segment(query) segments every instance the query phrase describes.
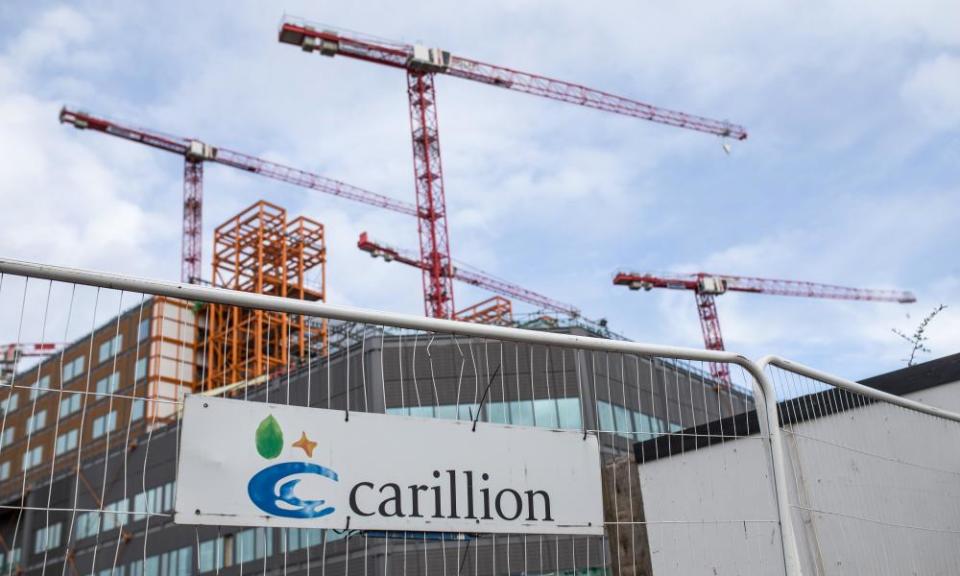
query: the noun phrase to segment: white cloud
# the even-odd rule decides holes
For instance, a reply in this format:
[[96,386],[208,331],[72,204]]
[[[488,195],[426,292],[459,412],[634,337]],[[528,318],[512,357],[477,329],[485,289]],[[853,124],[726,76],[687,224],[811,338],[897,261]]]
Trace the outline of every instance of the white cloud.
[[936,57],[919,63],[902,87],[901,93],[907,107],[922,120],[938,130],[945,131],[955,129],[960,125],[960,56],[948,54],[941,54]]

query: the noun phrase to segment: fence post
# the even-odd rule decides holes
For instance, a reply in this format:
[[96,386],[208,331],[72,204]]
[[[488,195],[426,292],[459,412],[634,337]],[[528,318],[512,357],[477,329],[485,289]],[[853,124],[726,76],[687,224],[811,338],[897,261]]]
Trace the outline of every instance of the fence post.
[[780,428],[778,410],[778,402],[774,388],[761,367],[744,357],[740,365],[750,372],[757,384],[755,394],[759,394],[761,402],[756,402],[757,410],[762,407],[768,431],[774,478],[775,494],[780,521],[781,535],[785,572],[789,576],[802,576],[802,570],[793,522],[786,477],[787,467],[782,434]]
[[619,457],[604,464],[602,472],[604,516],[606,520],[607,541],[610,549],[611,569],[614,576],[653,576],[653,572],[647,528],[637,463],[632,452],[626,456]]

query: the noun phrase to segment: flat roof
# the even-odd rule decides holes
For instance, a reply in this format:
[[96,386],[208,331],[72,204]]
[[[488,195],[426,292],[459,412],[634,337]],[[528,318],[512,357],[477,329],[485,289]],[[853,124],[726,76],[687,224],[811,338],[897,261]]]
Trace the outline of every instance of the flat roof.
[[[712,445],[756,434],[760,429],[757,413],[754,409],[728,417],[634,444],[634,454],[637,461],[643,463]],[[960,381],[960,353],[958,353],[861,380],[859,383],[894,395],[901,396],[950,383]],[[834,388],[778,402],[780,425],[797,423],[818,418],[859,406],[849,406],[840,391]],[[873,403],[871,399],[864,403]]]

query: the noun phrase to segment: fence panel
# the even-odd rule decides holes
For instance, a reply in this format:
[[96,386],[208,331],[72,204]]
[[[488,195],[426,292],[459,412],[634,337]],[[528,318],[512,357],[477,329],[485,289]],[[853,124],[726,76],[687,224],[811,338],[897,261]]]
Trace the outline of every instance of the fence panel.
[[[12,342],[63,342],[58,354],[23,364],[0,384],[0,569],[5,573],[146,576],[177,574],[569,574],[777,574],[786,572],[780,529],[774,431],[766,426],[764,382],[750,363],[735,355],[594,338],[584,327],[568,326],[563,333],[502,328],[389,314],[190,286],[0,261],[0,335]],[[253,402],[477,422],[478,435],[490,424],[543,428],[598,439],[603,473],[604,536],[400,532],[184,525],[173,523],[183,399],[188,393],[227,397]],[[719,386],[704,369],[709,362],[728,363],[742,386]],[[209,478],[212,490],[225,479]],[[429,452],[430,444],[408,449]]]
[[960,574],[960,453],[955,448],[960,440],[960,416],[853,383],[772,356],[762,361],[780,400],[779,413],[788,460],[789,496],[805,574]]

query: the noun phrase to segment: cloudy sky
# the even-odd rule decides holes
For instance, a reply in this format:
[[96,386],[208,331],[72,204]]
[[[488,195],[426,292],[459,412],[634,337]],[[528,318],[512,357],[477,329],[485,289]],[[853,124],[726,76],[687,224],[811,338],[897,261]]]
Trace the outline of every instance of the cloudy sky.
[[[911,306],[728,294],[718,301],[727,348],[755,357],[774,352],[857,379],[900,366],[908,350],[890,329],[909,331],[938,303],[950,306],[930,327],[931,358],[960,350],[960,4],[948,0],[797,2],[627,2],[608,4],[487,0],[480,2],[277,2],[0,2],[0,253],[5,256],[177,280],[179,276],[182,159],[56,122],[62,104],[301,167],[406,201],[414,201],[405,80],[398,71],[349,60],[308,55],[275,39],[284,13],[392,39],[440,46],[458,55],[578,82],[648,102],[743,124],[751,136],[725,155],[717,138],[540,99],[447,77],[436,81],[453,257],[581,308],[589,318],[608,318],[613,329],[639,340],[696,347],[703,346],[692,293],[667,291],[636,293],[610,285],[615,269],[721,273],[805,280],[863,287],[913,289],[920,301]],[[397,247],[416,248],[414,220],[210,165],[205,180],[205,257],[214,225],[261,197],[324,222],[328,233],[330,302],[422,314],[419,272],[370,259],[354,247],[360,230]],[[457,287],[458,308],[486,297],[476,289]]]

